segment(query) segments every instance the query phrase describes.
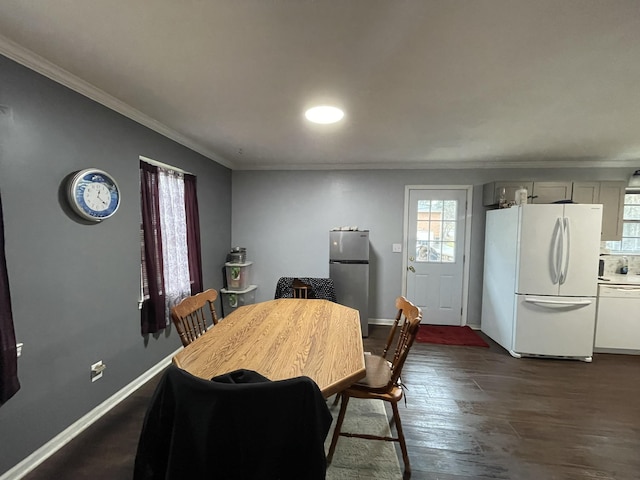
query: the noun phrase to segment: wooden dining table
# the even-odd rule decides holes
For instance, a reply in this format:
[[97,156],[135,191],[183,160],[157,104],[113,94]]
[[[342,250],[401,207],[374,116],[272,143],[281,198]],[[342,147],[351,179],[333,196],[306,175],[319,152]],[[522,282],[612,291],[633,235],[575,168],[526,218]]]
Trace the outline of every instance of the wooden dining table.
[[239,307],[173,357],[173,364],[198,377],[208,379],[240,369],[253,370],[273,381],[282,380],[306,375],[316,382],[325,398],[341,391],[365,376],[363,345],[358,311],[330,301],[317,299],[292,299],[284,298]]

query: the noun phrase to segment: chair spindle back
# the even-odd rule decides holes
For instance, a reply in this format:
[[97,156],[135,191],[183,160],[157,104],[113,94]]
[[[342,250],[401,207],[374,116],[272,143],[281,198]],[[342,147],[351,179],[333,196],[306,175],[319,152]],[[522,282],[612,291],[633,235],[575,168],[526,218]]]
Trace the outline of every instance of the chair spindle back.
[[178,305],[172,307],[171,311],[173,322],[183,345],[186,346],[207,331],[207,323],[205,306],[208,304],[213,325],[217,325],[218,319],[214,303],[218,296],[218,292],[212,288],[208,290],[186,298],[181,301]]

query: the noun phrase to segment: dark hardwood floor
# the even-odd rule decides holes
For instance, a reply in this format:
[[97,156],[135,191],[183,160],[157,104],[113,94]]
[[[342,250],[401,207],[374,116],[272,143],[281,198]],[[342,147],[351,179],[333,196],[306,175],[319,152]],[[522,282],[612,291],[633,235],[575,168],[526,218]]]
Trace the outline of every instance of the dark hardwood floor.
[[[415,343],[405,366],[403,379],[406,386],[406,404],[400,407],[413,473],[411,479],[440,480],[497,479],[548,480],[636,480],[640,478],[640,356],[596,354],[591,364],[571,360],[515,359],[485,336],[491,348],[447,346]],[[25,480],[103,480],[131,480],[137,441],[148,400],[155,387],[155,378],[27,476]],[[370,326],[370,335],[365,341],[365,349],[379,354],[389,327]]]

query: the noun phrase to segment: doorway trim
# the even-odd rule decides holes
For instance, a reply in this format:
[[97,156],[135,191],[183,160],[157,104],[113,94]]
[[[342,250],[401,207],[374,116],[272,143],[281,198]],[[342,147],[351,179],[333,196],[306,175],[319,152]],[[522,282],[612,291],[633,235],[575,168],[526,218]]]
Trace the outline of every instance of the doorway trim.
[[462,314],[461,323],[463,326],[468,324],[468,293],[470,261],[470,247],[473,199],[473,185],[405,185],[404,212],[403,241],[402,282],[401,290],[402,294],[406,296],[407,290],[407,274],[408,262],[407,257],[409,249],[408,241],[409,219],[409,201],[411,190],[466,190],[465,224],[464,257],[462,287]]

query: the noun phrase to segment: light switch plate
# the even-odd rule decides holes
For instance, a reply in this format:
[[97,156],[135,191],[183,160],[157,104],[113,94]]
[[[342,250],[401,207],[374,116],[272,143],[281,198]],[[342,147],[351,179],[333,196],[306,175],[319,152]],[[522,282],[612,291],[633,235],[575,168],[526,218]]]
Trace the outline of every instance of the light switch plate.
[[402,245],[398,243],[394,243],[393,245],[392,243],[392,252],[395,253],[401,253],[402,251]]
[[103,361],[99,361],[91,365],[91,371],[90,369],[91,377],[91,381],[94,382],[99,379],[102,378],[103,372],[106,367],[106,365],[104,365]]

